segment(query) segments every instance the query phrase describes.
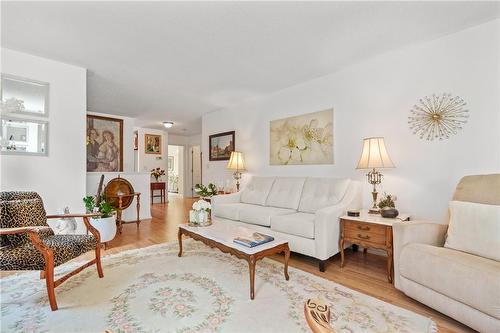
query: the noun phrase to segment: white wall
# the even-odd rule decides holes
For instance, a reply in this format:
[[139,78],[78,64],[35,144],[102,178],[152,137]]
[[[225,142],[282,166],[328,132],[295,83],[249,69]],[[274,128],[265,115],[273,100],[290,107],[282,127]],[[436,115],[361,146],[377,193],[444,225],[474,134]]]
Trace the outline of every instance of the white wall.
[[[379,192],[395,193],[398,197],[397,207],[402,211],[411,213],[415,219],[425,218],[443,222],[447,215],[447,204],[458,181],[463,175],[500,172],[499,50],[500,40],[499,34],[500,20],[491,22],[431,41],[387,53],[329,75],[285,89],[263,98],[204,115],[202,128],[204,163],[203,175],[204,183],[223,180],[231,177],[231,173],[225,169],[226,162],[208,162],[208,135],[236,129],[236,148],[245,154],[248,172],[243,176],[248,178],[248,174],[269,175],[318,176],[349,177],[359,179],[365,183],[364,194],[365,207],[370,201],[370,189],[363,172],[355,169],[361,150],[363,137],[384,136],[390,155],[398,168],[383,170],[385,178]],[[335,165],[325,166],[269,166],[269,120],[323,110],[334,106],[334,135]],[[448,140],[427,142],[412,134],[407,123],[410,108],[423,96],[449,91],[465,99],[470,110],[470,119],[461,132]]]
[[[138,132],[138,172],[148,172],[153,169],[159,167],[162,169],[167,170],[168,142],[168,134],[166,131],[154,129],[144,128],[135,128]],[[145,134],[162,135],[161,144],[161,154],[145,154]]]
[[1,72],[50,83],[49,110],[49,125],[48,133],[49,137],[48,156],[27,156],[1,155],[1,191],[18,190],[30,190],[38,192],[43,198],[46,211],[50,213],[54,213],[69,205],[71,212],[83,212],[83,204],[82,199],[85,195],[86,179],[86,152],[85,148],[86,116],[86,69],[2,48]]
[[123,120],[123,172],[134,172],[134,150],[133,146],[134,134],[134,130],[135,118],[114,115],[110,114],[87,111],[87,114],[92,115],[114,118]]

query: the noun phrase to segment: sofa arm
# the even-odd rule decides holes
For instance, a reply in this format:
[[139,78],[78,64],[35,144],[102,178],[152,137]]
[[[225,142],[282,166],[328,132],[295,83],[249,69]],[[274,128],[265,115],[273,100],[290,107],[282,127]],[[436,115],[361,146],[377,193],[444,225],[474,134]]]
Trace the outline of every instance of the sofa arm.
[[414,243],[426,244],[441,247],[444,245],[446,233],[448,226],[446,225],[423,221],[410,221],[408,222],[395,222],[392,227],[393,231],[394,273],[394,283],[396,288],[400,290],[399,258],[403,249],[407,244]]
[[321,260],[325,260],[339,252],[338,244],[339,240],[339,217],[345,214],[346,208],[344,205],[337,205],[331,206],[316,211],[315,216],[314,234],[315,239],[316,257]]
[[229,194],[221,195],[212,196],[211,201],[212,206],[219,204],[228,203],[239,203],[240,201],[241,196],[241,192],[238,192]]

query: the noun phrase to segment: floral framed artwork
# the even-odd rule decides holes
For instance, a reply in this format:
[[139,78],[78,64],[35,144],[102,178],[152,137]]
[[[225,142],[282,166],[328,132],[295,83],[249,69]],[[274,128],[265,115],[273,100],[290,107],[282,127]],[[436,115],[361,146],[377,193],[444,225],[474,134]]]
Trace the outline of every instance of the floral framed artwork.
[[118,172],[123,171],[123,120],[119,119],[92,115],[87,115],[87,134],[86,143],[87,149],[86,156],[87,172]]
[[334,114],[333,109],[329,109],[321,111],[277,120],[270,121],[270,165],[300,165],[323,164],[334,164],[333,135],[333,118]]
[[209,136],[209,161],[218,161],[229,160],[231,154],[235,149],[235,131],[228,132],[220,133]]
[[147,134],[145,134],[145,153],[148,154],[161,154],[161,135]]

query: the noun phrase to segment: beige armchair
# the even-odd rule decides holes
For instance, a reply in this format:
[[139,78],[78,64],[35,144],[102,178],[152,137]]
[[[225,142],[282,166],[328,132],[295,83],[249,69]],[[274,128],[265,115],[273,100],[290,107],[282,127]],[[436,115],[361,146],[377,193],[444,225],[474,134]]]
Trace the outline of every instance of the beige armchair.
[[[442,225],[429,222],[398,222],[393,225],[394,263],[394,277],[395,287],[411,297],[481,332],[500,332],[500,262],[495,260],[445,247],[448,225]],[[460,181],[453,197],[454,201],[470,202],[482,204],[500,206],[500,173],[491,175],[467,176]]]

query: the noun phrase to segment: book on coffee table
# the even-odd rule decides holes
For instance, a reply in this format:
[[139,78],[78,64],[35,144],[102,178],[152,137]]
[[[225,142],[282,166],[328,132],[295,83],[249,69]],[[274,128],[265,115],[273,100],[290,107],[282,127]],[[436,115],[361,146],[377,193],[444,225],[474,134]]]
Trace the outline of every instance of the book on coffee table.
[[248,247],[252,248],[256,246],[264,244],[270,242],[274,240],[274,237],[256,232],[252,233],[254,234],[236,237],[233,241],[235,243]]

